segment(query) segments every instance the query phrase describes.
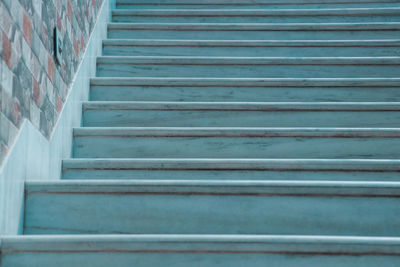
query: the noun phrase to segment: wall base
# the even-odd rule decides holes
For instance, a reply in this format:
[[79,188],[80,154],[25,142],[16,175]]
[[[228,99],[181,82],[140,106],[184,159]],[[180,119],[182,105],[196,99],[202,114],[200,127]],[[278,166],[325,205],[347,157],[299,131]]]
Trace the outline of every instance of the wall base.
[[77,71],[68,96],[53,132],[49,140],[44,137],[33,125],[29,120],[24,121],[14,144],[4,161],[0,169],[0,235],[10,235],[21,234],[23,223],[23,208],[24,182],[30,180],[49,180],[60,179],[61,171],[61,159],[71,157],[72,141],[72,128],[80,126],[82,110],[81,103],[88,100],[90,82],[90,78],[95,76],[96,72],[96,57],[102,53],[102,40],[106,38],[107,32],[107,24],[110,20],[111,8],[115,5],[115,1],[111,0],[104,0],[81,63]]

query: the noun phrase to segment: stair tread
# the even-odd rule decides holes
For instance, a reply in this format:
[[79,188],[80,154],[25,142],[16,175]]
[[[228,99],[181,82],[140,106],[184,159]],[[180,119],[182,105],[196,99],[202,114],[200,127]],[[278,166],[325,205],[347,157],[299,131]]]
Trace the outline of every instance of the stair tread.
[[303,1],[295,0],[251,0],[253,1],[245,0],[204,0],[200,2],[193,0],[178,0],[180,1],[172,0],[143,0],[139,1],[133,0],[118,0],[117,4],[168,4],[176,5],[179,4],[197,4],[195,5],[218,4],[222,5],[231,4],[268,4],[291,3],[297,4],[306,3],[398,3],[398,0],[301,0]]
[[[102,101],[156,101],[160,102],[164,101],[215,102],[339,102],[387,102],[400,101],[400,79],[396,78],[296,78],[196,78],[161,78],[152,76],[148,78],[140,77],[136,78],[130,77],[100,77],[91,79],[91,100]],[[122,76],[116,72],[116,76]]]
[[396,138],[400,137],[400,128],[332,128],[326,127],[322,128],[312,127],[228,127],[78,127],[74,129],[74,137],[76,138],[89,136],[118,137],[142,136],[159,137],[205,137],[209,136],[220,137],[242,137],[246,138],[257,137],[333,137],[337,138],[344,137],[354,137],[352,138],[367,137]]
[[125,250],[135,250],[139,249],[151,251],[155,247],[161,250],[179,249],[183,251],[203,250],[210,251],[220,250],[224,248],[233,251],[239,251],[243,250],[247,252],[263,250],[272,252],[283,251],[289,254],[292,252],[305,252],[304,249],[308,252],[325,252],[348,254],[356,252],[370,254],[368,253],[381,254],[400,254],[400,238],[396,237],[374,237],[352,236],[326,236],[308,235],[304,236],[292,235],[142,235],[132,235],[121,234],[117,235],[43,235],[21,236],[6,236],[1,238],[1,248],[5,253],[29,251],[33,252],[38,251],[84,251],[88,252],[93,251],[117,250],[121,248]]
[[143,85],[166,86],[223,86],[227,87],[238,86],[292,86],[296,87],[315,86],[369,86],[373,87],[384,86],[400,86],[400,78],[196,78],[184,77],[180,78],[158,77],[96,77],[91,79],[91,85]]
[[366,15],[370,16],[375,15],[400,14],[400,7],[382,7],[380,8],[324,8],[315,9],[317,8],[309,9],[305,8],[299,9],[225,9],[153,9],[141,9],[139,10],[135,9],[113,10],[112,13],[115,16],[194,16],[198,15],[203,16],[280,16],[284,15],[288,16],[292,15],[301,16],[326,15],[337,15],[341,16],[356,15]]
[[118,23],[114,22],[108,24],[108,30],[136,30],[143,29],[141,30],[149,29],[172,30],[226,30],[250,30],[254,31],[259,30],[266,30],[281,31],[286,30],[290,31],[303,30],[382,30],[400,30],[400,22],[368,22],[360,23],[362,22],[346,23],[132,23]]
[[[190,23],[184,22],[180,23],[162,22],[145,23],[143,22],[129,22],[119,23],[114,22],[108,24],[108,38],[127,39],[125,38],[140,39],[198,39],[202,40],[207,39],[221,39],[225,40],[240,39],[238,40],[249,39],[268,40],[291,39],[295,40],[304,39],[308,40],[317,39],[334,39],[338,40],[349,39],[394,39],[400,29],[400,22],[334,22],[316,23],[300,21],[302,22],[280,23],[246,23],[234,22],[230,23],[206,22]],[[388,20],[391,18],[384,18]]]
[[68,181],[32,181],[26,183],[26,194],[49,193],[114,193],[118,194],[127,193],[142,193],[157,194],[161,193],[170,194],[195,194],[210,195],[217,194],[240,195],[299,195],[303,196],[324,195],[368,197],[376,196],[385,197],[400,197],[400,182],[341,181],[283,181],[277,180],[273,181],[235,180],[214,180],[210,181],[198,180],[72,180]]
[[[151,180],[99,181],[75,181],[61,182],[29,182],[26,186],[25,234],[46,233],[117,233],[192,234],[303,234],[385,236],[398,236],[400,222],[396,215],[399,209],[400,182],[370,182],[272,181],[223,181],[219,180],[209,181],[166,180],[162,181]],[[48,202],[58,204],[52,207],[45,207]],[[83,213],[86,219],[83,223],[79,218]],[[364,226],[360,225],[358,220],[364,221]],[[317,200],[319,205],[314,205]]]
[[166,8],[158,9],[156,5],[155,8],[131,9],[121,9],[112,11],[112,22],[165,22],[169,23],[214,22],[234,22],[247,23],[251,22],[264,23],[278,22],[282,23],[291,22],[351,22],[369,22],[400,21],[400,9],[397,7],[392,7],[360,8],[349,7],[335,8],[268,8],[268,6],[257,8],[244,7],[240,9],[236,8],[222,8],[216,9],[211,7],[202,9],[186,8]]
[[250,110],[257,111],[342,111],[400,111],[400,102],[169,102],[137,101],[90,101],[83,103],[83,110],[167,110],[212,110],[216,111],[233,110],[241,110],[246,111]]
[[234,47],[238,46],[253,47],[290,46],[307,46],[311,47],[326,46],[339,47],[356,46],[354,47],[362,46],[373,47],[378,46],[389,47],[391,46],[396,47],[400,45],[400,40],[395,39],[391,40],[317,40],[192,40],[154,39],[103,39],[103,44],[107,46],[181,46],[193,46],[216,47],[218,46],[223,47]]
[[378,169],[384,169],[388,171],[400,171],[400,159],[249,159],[241,159],[201,158],[174,158],[169,158],[87,158],[75,158],[63,160],[63,168],[90,168],[94,169],[99,168],[103,168],[120,169],[157,169],[200,169],[245,170],[247,169],[260,170],[346,170],[372,171]]
[[129,64],[133,65],[150,64],[181,65],[264,65],[312,65],[316,64],[327,65],[400,65],[400,57],[395,56],[385,57],[218,57],[196,56],[102,56],[97,58],[97,64]]

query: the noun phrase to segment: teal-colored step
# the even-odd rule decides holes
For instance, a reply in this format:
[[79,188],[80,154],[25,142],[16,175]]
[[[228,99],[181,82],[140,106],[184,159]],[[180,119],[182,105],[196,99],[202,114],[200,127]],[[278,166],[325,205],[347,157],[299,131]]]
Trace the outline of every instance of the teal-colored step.
[[128,179],[189,180],[244,180],[316,180],[349,181],[400,181],[400,160],[336,159],[187,159],[178,159],[174,158],[164,159],[107,159],[67,159],[63,161],[62,175],[64,179]]
[[265,79],[239,78],[222,79],[218,78],[143,78],[93,78],[91,82],[90,99],[100,101],[108,100],[117,101],[234,101],[303,101],[308,102],[319,101],[357,101],[361,102],[380,101],[400,101],[400,78],[375,79],[367,78],[344,79],[334,78],[330,79],[300,78]]
[[134,266],[146,267],[150,266],[159,267],[169,266],[184,267],[190,266],[197,267],[224,265],[234,267],[250,266],[259,267],[267,265],[273,267],[286,266],[290,267],[321,266],[332,267],[341,266],[345,267],[364,266],[372,267],[391,266],[400,260],[400,238],[341,236],[330,237],[324,236],[283,236],[227,235],[83,235],[79,236],[59,235],[51,236],[17,236],[5,237],[1,238],[2,256],[2,267],[26,267],[28,262],[30,267],[56,266],[61,267],[81,266],[94,267],[107,267],[111,266],[128,267]]
[[247,4],[225,4],[225,5],[209,3],[207,4],[202,4],[200,1],[195,4],[153,4],[137,3],[129,5],[117,5],[117,10],[139,10],[146,9],[144,10],[154,9],[158,10],[163,9],[194,9],[199,10],[203,9],[207,10],[212,9],[217,9],[221,10],[230,9],[228,10],[237,9],[311,9],[344,8],[380,8],[385,7],[389,8],[394,7],[399,7],[399,1],[395,2],[372,2],[366,3],[334,3],[320,4],[316,3],[312,4],[306,4],[302,5],[293,3],[291,4],[280,4],[276,2],[272,2],[271,4],[252,4],[248,2]]
[[294,8],[298,9],[309,8],[337,8],[360,7],[368,7],[399,6],[399,0],[365,0],[361,1],[355,0],[338,0],[298,1],[294,0],[286,1],[248,1],[244,0],[238,1],[175,1],[134,1],[130,0],[126,1],[121,1],[117,1],[116,5],[117,9],[172,9],[174,8],[179,9],[183,8],[192,9],[208,9],[212,8],[219,9],[243,9],[282,8]]
[[225,127],[396,127],[400,125],[400,102],[370,102],[364,103],[346,102],[227,102],[119,102],[103,101],[105,102],[87,102],[83,104],[83,126],[96,127],[125,126],[129,127],[136,126],[191,127],[210,127],[214,126]]
[[112,13],[112,22],[146,22],[187,23],[281,23],[317,23],[321,22],[325,23],[348,22],[400,22],[400,8],[396,7],[387,7],[379,8],[375,7],[373,8],[347,8],[325,9],[230,9],[201,9],[168,9],[114,10]]
[[283,181],[251,181],[247,180],[231,181],[197,181],[173,180],[168,181],[146,180],[138,181],[134,180],[94,181],[77,180],[73,181],[37,182],[27,182],[25,190],[24,234],[213,234],[271,234],[385,236],[400,236],[400,182],[373,182]]
[[0,263],[1,267],[38,266],[234,266],[395,266],[400,260],[400,127],[400,38],[400,0],[116,0],[117,9],[112,11],[102,56],[98,58],[96,78],[91,79],[90,102],[83,102],[82,127],[74,129],[72,158],[62,160],[62,181],[31,181],[26,183],[23,222],[23,236],[0,237]]
[[399,36],[400,27],[400,23],[396,22],[378,22],[374,23],[110,23],[108,26],[108,38],[125,39],[169,39],[214,40],[314,40],[357,40],[392,39]]
[[400,128],[251,128],[243,128],[171,127],[153,127],[119,128],[115,127],[93,128],[74,128],[74,137],[73,156],[80,158],[167,158],[171,157],[184,158],[308,158],[366,158],[395,159],[400,157]]
[[201,77],[235,78],[239,76],[244,78],[275,77],[326,78],[335,77],[341,77],[345,78],[358,77],[398,77],[400,70],[400,57],[289,57],[147,57],[141,56],[133,57],[125,56],[127,57],[108,56],[110,57],[98,57],[97,62],[97,76],[104,77]]
[[304,40],[278,41],[235,41],[213,40],[201,40],[197,41],[185,40],[149,40],[109,39],[103,41],[103,55],[112,56],[190,56],[194,55],[199,56],[231,56],[233,55],[251,57],[258,56],[288,56],[295,57],[308,56],[312,57],[321,56],[357,57],[388,56],[400,55],[400,40],[379,40],[362,41],[350,40],[346,41],[324,40],[316,40],[308,41]]

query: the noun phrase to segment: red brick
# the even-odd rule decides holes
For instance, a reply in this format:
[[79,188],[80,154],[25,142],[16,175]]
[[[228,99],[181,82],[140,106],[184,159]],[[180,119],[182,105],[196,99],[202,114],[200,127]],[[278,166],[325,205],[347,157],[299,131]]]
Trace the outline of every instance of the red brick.
[[8,66],[10,68],[11,68],[12,58],[12,52],[11,43],[7,36],[3,31],[2,34],[2,44],[3,52],[2,50],[3,55],[2,55],[4,60]]
[[18,127],[19,123],[20,111],[19,105],[16,101],[14,104],[14,111],[13,113],[14,117],[14,121],[15,125],[17,125]]
[[66,79],[66,67],[65,63],[62,63],[61,69],[62,71],[62,77],[65,82]]
[[62,31],[62,28],[61,19],[58,13],[58,11],[56,15],[57,19],[57,27],[60,32]]
[[79,48],[78,41],[76,37],[74,37],[74,47],[75,53],[78,58],[79,55]]
[[23,35],[29,45],[31,45],[31,34],[32,28],[30,20],[26,13],[24,13],[23,22]]
[[46,43],[48,38],[47,28],[43,25],[42,27],[43,35],[43,39],[44,43]]
[[81,50],[84,51],[85,47],[85,41],[82,33],[81,36]]
[[67,3],[67,15],[70,22],[71,24],[72,22],[72,10],[70,0],[68,0]]
[[54,83],[54,63],[51,57],[52,56],[48,56],[48,75],[51,81]]
[[33,80],[33,94],[34,100],[37,106],[39,107],[41,106],[40,99],[40,88],[35,78],[31,79]]
[[58,95],[57,104],[57,113],[60,113],[62,108],[63,104],[61,97]]
[[89,12],[88,3],[89,2],[85,1],[85,13],[87,20],[89,17]]

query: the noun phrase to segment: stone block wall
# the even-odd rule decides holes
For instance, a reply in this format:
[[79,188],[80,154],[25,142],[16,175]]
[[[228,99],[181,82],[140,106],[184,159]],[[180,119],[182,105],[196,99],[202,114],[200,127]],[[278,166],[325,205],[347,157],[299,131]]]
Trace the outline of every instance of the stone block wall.
[[[68,94],[70,86],[83,54],[103,0],[0,0],[0,165],[15,140],[24,118],[28,119],[45,137],[50,138],[53,129]],[[53,30],[56,26],[63,37],[63,50],[61,64],[56,64],[54,57]]]

